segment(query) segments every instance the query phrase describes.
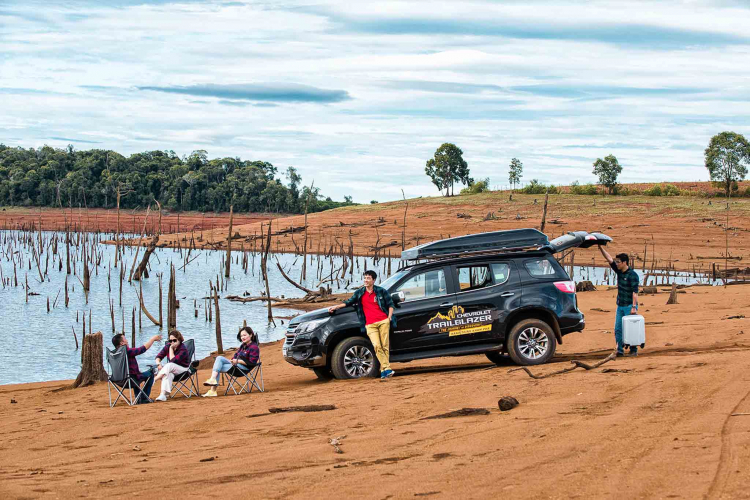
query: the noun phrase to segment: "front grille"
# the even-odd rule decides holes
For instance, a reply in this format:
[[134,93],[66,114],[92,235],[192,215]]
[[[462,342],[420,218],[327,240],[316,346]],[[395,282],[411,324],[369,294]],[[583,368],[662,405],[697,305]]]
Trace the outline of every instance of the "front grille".
[[287,329],[286,336],[285,344],[286,346],[290,346],[293,344],[296,337],[296,333],[295,332],[297,325],[293,326],[291,326]]

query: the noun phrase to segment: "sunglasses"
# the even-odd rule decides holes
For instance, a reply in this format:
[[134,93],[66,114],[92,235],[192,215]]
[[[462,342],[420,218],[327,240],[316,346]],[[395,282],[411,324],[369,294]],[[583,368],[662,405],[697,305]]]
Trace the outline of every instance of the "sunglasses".
[[166,342],[171,343],[175,343],[180,342],[176,339],[170,339]]

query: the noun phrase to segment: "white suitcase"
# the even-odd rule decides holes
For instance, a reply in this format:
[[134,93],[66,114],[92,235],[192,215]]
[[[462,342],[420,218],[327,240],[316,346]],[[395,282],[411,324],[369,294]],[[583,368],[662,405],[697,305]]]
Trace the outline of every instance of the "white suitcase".
[[629,315],[622,318],[622,323],[623,343],[625,347],[636,346],[645,347],[645,321],[643,316],[639,315]]

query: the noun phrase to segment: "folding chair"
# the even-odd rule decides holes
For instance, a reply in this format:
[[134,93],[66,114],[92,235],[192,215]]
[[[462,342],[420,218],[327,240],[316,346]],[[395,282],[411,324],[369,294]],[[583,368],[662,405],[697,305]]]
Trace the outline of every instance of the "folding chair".
[[189,398],[194,395],[199,395],[197,370],[199,363],[195,358],[195,344],[193,339],[184,340],[184,345],[188,352],[189,358],[191,361],[187,371],[175,376],[173,380],[173,386],[172,391],[169,396],[170,399],[174,398],[178,392]]
[[[259,361],[256,365],[252,366],[248,371],[244,371],[236,366],[234,366],[226,373],[227,377],[227,387],[224,394],[227,395],[231,387],[235,395],[239,395],[244,392],[251,393],[254,387],[260,392],[264,392],[264,386],[262,368],[262,362]],[[260,375],[260,384],[256,379]],[[239,388],[239,393],[234,387]],[[243,378],[245,383],[241,383]]]
[[[140,383],[133,377],[129,374],[129,370],[126,346],[121,346],[114,351],[107,349],[107,359],[109,368],[108,377],[108,391],[110,403],[110,407],[114,407],[121,397],[130,406],[134,405],[142,390]],[[114,388],[118,394],[113,403],[112,399],[111,388]],[[154,402],[151,398],[146,395],[147,402]],[[124,392],[130,390],[130,397]]]

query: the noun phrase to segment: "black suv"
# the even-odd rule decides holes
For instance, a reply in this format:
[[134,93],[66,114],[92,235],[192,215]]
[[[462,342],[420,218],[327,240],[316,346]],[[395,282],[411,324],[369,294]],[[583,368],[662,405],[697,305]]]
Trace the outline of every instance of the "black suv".
[[[491,361],[499,363],[506,352],[519,365],[541,365],[551,359],[564,335],[585,329],[584,315],[577,309],[575,284],[553,255],[575,247],[585,248],[610,242],[611,238],[600,233],[572,232],[550,241],[544,234],[534,229],[520,229],[463,236],[425,244],[402,252],[402,262],[416,262],[401,269],[380,285],[393,295],[397,326],[390,334],[390,362],[406,362],[419,359],[484,353]],[[298,316],[290,322],[283,347],[284,358],[291,364],[313,369],[320,378],[356,378],[380,375],[379,365],[370,342],[361,331],[357,314],[351,306],[332,313],[322,309]]]

